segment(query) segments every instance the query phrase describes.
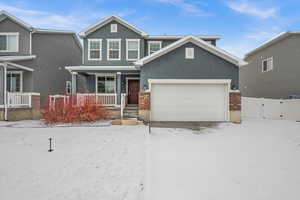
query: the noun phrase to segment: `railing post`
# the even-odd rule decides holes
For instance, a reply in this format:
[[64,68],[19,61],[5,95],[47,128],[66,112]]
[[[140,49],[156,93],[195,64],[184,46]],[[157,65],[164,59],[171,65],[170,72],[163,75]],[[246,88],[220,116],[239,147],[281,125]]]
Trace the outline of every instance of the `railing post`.
[[29,99],[29,106],[31,109],[32,105],[32,94],[31,93],[28,95]]

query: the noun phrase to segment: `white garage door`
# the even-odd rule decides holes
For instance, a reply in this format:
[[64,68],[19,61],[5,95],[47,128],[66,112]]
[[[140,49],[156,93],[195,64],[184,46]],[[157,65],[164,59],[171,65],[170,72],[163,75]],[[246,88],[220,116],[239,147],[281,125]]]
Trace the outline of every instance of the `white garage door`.
[[151,121],[228,121],[229,98],[228,100],[229,91],[228,89],[230,81],[226,80],[222,81],[204,80],[203,81],[197,80],[194,81],[190,80],[186,81],[182,80],[174,80],[170,81],[166,80],[150,80],[151,88]]

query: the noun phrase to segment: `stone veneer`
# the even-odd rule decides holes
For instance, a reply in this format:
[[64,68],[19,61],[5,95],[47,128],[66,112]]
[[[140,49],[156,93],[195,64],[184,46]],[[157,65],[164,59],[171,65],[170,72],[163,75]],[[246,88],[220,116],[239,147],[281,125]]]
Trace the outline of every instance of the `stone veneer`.
[[150,92],[140,92],[139,95],[139,114],[138,118],[141,120],[145,121],[149,121],[150,119]]

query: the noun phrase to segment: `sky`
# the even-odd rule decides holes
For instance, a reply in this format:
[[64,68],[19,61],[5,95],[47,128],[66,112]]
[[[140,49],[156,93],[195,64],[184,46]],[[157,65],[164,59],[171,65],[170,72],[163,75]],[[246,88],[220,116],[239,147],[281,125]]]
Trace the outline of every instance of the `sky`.
[[281,32],[291,30],[300,30],[300,0],[138,0],[140,1],[128,0],[53,0],[49,1],[35,0],[0,0],[0,10],[4,10],[10,13],[37,28],[48,28],[70,30],[78,32],[112,14],[116,14],[128,21],[130,23],[150,34],[157,35],[174,35],[178,34],[183,35],[220,35],[222,38],[218,41],[217,46],[237,56],[242,57],[248,52],[252,50]]

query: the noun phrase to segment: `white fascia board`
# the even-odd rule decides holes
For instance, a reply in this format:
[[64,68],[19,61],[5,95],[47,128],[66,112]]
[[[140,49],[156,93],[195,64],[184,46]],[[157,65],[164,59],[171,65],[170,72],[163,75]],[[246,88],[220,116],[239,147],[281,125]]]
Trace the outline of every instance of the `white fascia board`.
[[[187,36],[183,35],[150,35],[145,37],[147,39],[180,39]],[[213,35],[209,36],[211,35],[195,35],[195,37],[197,37],[201,39],[207,39],[218,40],[222,38],[219,36]]]
[[95,24],[90,26],[79,33],[79,36],[82,38],[86,37],[89,34],[93,32],[99,28],[100,28],[105,25],[114,20],[125,26],[133,31],[138,33],[143,36],[147,36],[148,34],[129,23],[118,16],[116,15],[112,15],[108,17]]
[[54,33],[69,34],[77,34],[73,31],[67,30],[62,30],[48,29],[35,29],[34,28],[35,32],[40,33]]
[[117,71],[124,70],[131,70],[136,71],[134,70],[139,70],[139,68],[135,66],[66,66],[65,69],[69,71],[80,70],[90,71],[97,70],[101,70],[99,71],[104,70],[102,71],[109,70]]
[[31,31],[33,28],[31,25],[18,18],[3,10],[1,12],[0,10],[0,15],[4,15],[12,20],[17,23],[29,30]]
[[229,79],[150,79],[148,80],[149,84],[230,84],[231,82],[231,80]]
[[27,60],[31,60],[37,57],[35,56],[37,55],[32,55],[28,56],[0,56],[0,62],[3,61],[1,62],[10,61],[16,61]]
[[158,51],[139,60],[134,63],[135,65],[140,66],[141,66],[165,54],[172,51],[177,48],[189,42],[191,42],[200,47],[224,59],[238,66],[242,66],[247,64],[248,63],[239,58],[230,54],[229,53],[210,44],[201,39],[198,38],[194,36],[187,36],[163,48]]

